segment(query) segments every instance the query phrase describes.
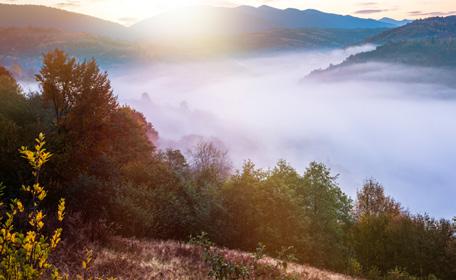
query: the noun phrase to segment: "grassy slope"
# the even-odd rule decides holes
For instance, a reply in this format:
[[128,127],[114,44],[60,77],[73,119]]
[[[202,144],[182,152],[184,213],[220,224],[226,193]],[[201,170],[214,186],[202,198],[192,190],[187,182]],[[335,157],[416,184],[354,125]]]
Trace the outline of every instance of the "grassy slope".
[[[143,241],[120,238],[113,238],[103,246],[96,246],[92,249],[96,252],[96,257],[91,269],[92,274],[103,276],[113,276],[120,279],[208,279],[208,268],[202,258],[202,249],[196,246],[170,241]],[[349,280],[354,278],[317,269],[304,265],[290,264],[287,269],[287,274],[295,279],[330,280]],[[67,259],[70,254],[72,258],[82,259],[82,256],[77,256],[68,252],[73,250],[68,248],[60,253],[62,257],[57,258],[59,267],[65,271],[74,273],[80,271],[79,262],[72,262]],[[253,255],[225,249],[219,249],[225,258],[233,262],[252,266]],[[264,258],[259,262],[262,266],[271,268],[261,270],[254,279],[278,279],[277,272],[274,268],[277,261],[269,258]],[[67,263],[75,263],[68,267]]]

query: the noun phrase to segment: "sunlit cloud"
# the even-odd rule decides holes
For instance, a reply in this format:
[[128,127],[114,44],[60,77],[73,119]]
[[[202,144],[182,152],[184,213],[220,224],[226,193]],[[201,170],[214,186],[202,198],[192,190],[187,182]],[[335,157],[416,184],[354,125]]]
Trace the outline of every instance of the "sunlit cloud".
[[389,10],[375,9],[367,9],[365,10],[360,10],[353,12],[356,14],[374,14],[384,12]]

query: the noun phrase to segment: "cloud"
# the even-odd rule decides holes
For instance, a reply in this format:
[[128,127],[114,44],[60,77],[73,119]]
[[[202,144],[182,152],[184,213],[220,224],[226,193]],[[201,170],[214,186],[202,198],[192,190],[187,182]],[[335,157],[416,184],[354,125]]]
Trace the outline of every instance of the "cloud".
[[362,2],[364,3],[359,3],[358,6],[375,6],[379,4],[378,2]]
[[353,12],[356,14],[371,14],[385,12],[389,10],[386,9],[363,9],[365,10],[360,10]]
[[431,17],[442,16],[446,16],[455,15],[456,13],[456,11],[440,12],[430,12],[416,11],[413,11],[409,12],[409,15],[414,16],[424,16]]
[[133,17],[120,17],[122,18],[118,18],[117,21],[126,25],[131,25],[139,21],[140,19],[141,18]]
[[70,1],[61,2],[54,5],[56,7],[65,9],[66,8],[73,8],[80,7],[81,5],[81,1],[75,0],[68,0]]

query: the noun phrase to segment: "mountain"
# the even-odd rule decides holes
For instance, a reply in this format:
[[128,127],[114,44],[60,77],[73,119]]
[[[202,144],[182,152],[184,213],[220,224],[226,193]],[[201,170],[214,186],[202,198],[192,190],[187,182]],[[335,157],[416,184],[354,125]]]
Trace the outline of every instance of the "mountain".
[[449,67],[456,68],[456,16],[449,16],[447,17],[435,17],[415,21],[404,26],[386,31],[370,38],[367,42],[380,45],[377,49],[371,52],[363,53],[357,55],[349,58],[346,63],[351,64],[369,62],[383,62],[436,67]]
[[261,6],[257,8],[242,6],[236,9],[250,15],[256,16],[274,24],[278,28],[296,29],[297,28],[325,28],[348,29],[384,28],[395,27],[390,24],[370,19],[359,18],[347,15],[340,15],[322,12],[314,9],[301,10],[290,8],[283,10],[278,9],[267,6]]
[[413,22],[401,27],[389,30],[382,33],[369,39],[369,43],[383,44],[391,42],[397,42],[411,40],[441,39],[456,37],[456,16],[450,16],[446,17],[436,17],[413,21]]
[[140,40],[145,39],[159,41],[170,39],[175,40],[205,36],[220,37],[251,33],[268,32],[279,30],[288,30],[316,28],[321,29],[366,29],[393,28],[393,24],[372,20],[326,13],[315,10],[303,10],[291,9],[281,10],[266,6],[257,7],[243,6],[234,8],[199,6],[177,9],[140,22],[129,28],[122,25],[93,17],[50,7],[34,5],[24,5],[0,4],[0,27],[7,28],[21,28],[25,27],[58,29],[67,32],[89,33],[93,35],[125,40],[130,39]]
[[239,34],[243,33],[260,32],[276,29],[297,29],[308,28],[331,29],[360,29],[393,28],[395,25],[371,19],[366,19],[349,16],[345,16],[327,13],[311,9],[307,10],[289,9],[282,10],[266,6],[257,7],[243,6],[232,8],[203,6],[201,7],[190,7],[174,10],[140,22],[132,26],[132,30],[141,34],[156,37],[181,35],[179,36],[208,35]]
[[85,15],[66,11],[59,9],[35,5],[24,5],[0,4],[0,27],[22,27],[45,28],[59,29],[65,31],[90,33],[94,35],[103,36],[119,39],[129,37],[128,28],[116,23]]
[[447,17],[436,17],[419,20],[414,21],[401,27],[387,30],[366,40],[365,43],[371,43],[379,45],[375,50],[355,55],[348,58],[341,64],[317,72],[313,75],[321,75],[327,72],[332,72],[343,67],[375,62],[418,66],[439,68],[456,69],[456,16],[449,16]]
[[406,20],[408,19],[400,20],[396,20],[388,17],[384,17],[379,20],[381,22],[387,23],[393,25],[397,27],[403,26],[412,22],[414,21],[412,20]]

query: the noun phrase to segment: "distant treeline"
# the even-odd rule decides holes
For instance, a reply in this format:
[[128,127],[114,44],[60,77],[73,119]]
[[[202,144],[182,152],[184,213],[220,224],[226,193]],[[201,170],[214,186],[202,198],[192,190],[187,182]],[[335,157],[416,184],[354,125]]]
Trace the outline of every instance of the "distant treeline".
[[39,179],[48,187],[48,208],[54,207],[62,196],[67,200],[66,236],[68,242],[84,233],[89,239],[101,241],[111,234],[143,238],[186,240],[205,231],[218,245],[253,252],[260,242],[265,245],[269,255],[276,256],[285,250],[293,252],[299,262],[371,279],[384,279],[388,274],[410,280],[412,274],[421,279],[456,279],[456,244],[455,225],[452,221],[408,213],[397,201],[385,194],[382,186],[373,179],[366,180],[354,201],[344,194],[337,182],[337,177],[322,163],[314,162],[301,174],[285,161],[279,161],[274,168],[267,170],[257,168],[253,162],[247,160],[241,170],[233,172],[226,152],[215,143],[201,143],[195,147],[191,155],[186,157],[178,150],[160,150],[152,143],[158,134],[142,114],[127,106],[120,106],[112,90],[107,74],[100,71],[95,61],[80,62],[58,50],[45,54],[41,71],[35,76],[41,88],[39,93],[24,94],[11,74],[4,68],[0,68],[0,181],[6,185],[6,200],[19,196],[20,185],[31,180],[26,163],[18,157],[18,147],[33,145],[34,138],[41,132],[46,133],[47,147],[54,155]]

